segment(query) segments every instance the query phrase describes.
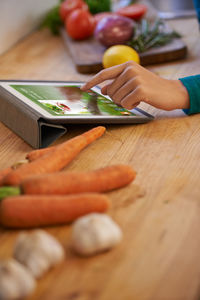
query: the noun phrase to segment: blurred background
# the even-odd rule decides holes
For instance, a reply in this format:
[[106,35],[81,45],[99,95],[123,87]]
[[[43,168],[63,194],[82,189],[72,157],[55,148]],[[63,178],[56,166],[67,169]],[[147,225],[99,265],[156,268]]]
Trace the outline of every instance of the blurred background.
[[[7,50],[19,40],[24,37],[36,28],[41,22],[45,15],[48,10],[58,3],[58,0],[43,0],[45,1],[37,0],[0,0],[0,55]],[[157,11],[159,16],[166,19],[175,18],[190,17],[195,16],[195,12],[193,6],[193,0],[148,0]],[[127,0],[113,0],[113,6],[124,6],[133,1]],[[140,0],[136,2],[145,2]]]
[[196,16],[192,0],[150,0],[150,1],[157,10],[158,10],[159,16],[166,19],[177,18],[191,17]]
[[14,0],[0,0],[0,54],[9,49],[12,45],[35,29],[40,23],[47,11],[53,6],[58,3],[58,0]]

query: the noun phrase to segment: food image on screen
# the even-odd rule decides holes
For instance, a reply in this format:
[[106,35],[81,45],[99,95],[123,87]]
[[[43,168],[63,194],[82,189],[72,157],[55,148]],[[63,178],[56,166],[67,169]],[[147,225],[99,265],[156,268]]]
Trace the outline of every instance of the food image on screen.
[[130,116],[134,116],[135,114],[117,105],[109,99],[96,92],[92,90],[88,92],[83,92],[80,88],[80,86],[74,85],[64,85],[60,86],[52,85],[17,85],[13,84],[9,86],[11,87],[24,96],[44,109],[52,115],[63,116],[72,115],[97,115]]

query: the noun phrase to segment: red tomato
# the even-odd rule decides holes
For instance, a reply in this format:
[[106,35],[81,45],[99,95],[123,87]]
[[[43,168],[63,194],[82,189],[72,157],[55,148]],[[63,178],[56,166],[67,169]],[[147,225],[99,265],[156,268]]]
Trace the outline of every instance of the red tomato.
[[116,13],[122,16],[128,17],[137,21],[138,20],[140,20],[147,11],[147,6],[137,3],[139,4],[134,4],[127,6],[121,8],[116,11]]
[[94,18],[88,11],[80,9],[77,9],[72,12],[66,20],[65,25],[66,30],[69,35],[74,39],[79,39],[77,40],[85,39],[91,36],[92,35],[94,30],[95,24]]
[[62,21],[64,22],[65,20],[73,10],[77,9],[81,9],[88,10],[88,7],[86,3],[82,0],[66,0],[62,2],[60,6],[59,13]]

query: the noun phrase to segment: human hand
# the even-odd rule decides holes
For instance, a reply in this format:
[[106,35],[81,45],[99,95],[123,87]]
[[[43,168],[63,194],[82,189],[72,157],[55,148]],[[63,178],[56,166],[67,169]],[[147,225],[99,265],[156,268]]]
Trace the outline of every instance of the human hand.
[[179,80],[170,80],[162,78],[146,69],[133,61],[129,61],[129,62],[105,69],[96,74],[95,76],[82,86],[82,90],[86,91],[96,85],[108,80],[112,80],[112,82],[104,86],[101,91],[103,94],[107,95],[117,104],[129,110],[134,108],[142,101],[163,110],[185,109],[189,108],[189,96],[187,90]]

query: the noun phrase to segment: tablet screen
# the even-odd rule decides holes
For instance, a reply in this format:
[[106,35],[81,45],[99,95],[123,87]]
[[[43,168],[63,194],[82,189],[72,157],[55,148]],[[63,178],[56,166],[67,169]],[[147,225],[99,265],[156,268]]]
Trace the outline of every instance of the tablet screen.
[[65,118],[65,120],[74,119],[78,118],[83,120],[86,119],[90,120],[92,118],[110,119],[116,120],[120,118],[125,120],[138,119],[151,119],[151,116],[145,112],[137,108],[130,111],[122,107],[117,105],[107,96],[103,95],[98,87],[93,88],[87,92],[81,91],[81,86],[84,83],[76,82],[54,82],[20,81],[1,81],[0,85],[10,93],[30,107],[38,112],[43,116],[52,120],[57,120]]
[[8,84],[6,88],[16,94],[16,93],[21,96],[19,97],[24,99],[24,97],[28,100],[32,102],[53,116],[58,116],[62,117],[68,115],[112,115],[116,116],[131,115],[135,115],[134,113],[123,108],[117,105],[112,101],[108,98],[99,93],[93,89],[87,92],[83,92],[80,88],[80,85],[73,84],[65,85],[58,85],[50,84],[52,85],[40,84],[17,84]]

